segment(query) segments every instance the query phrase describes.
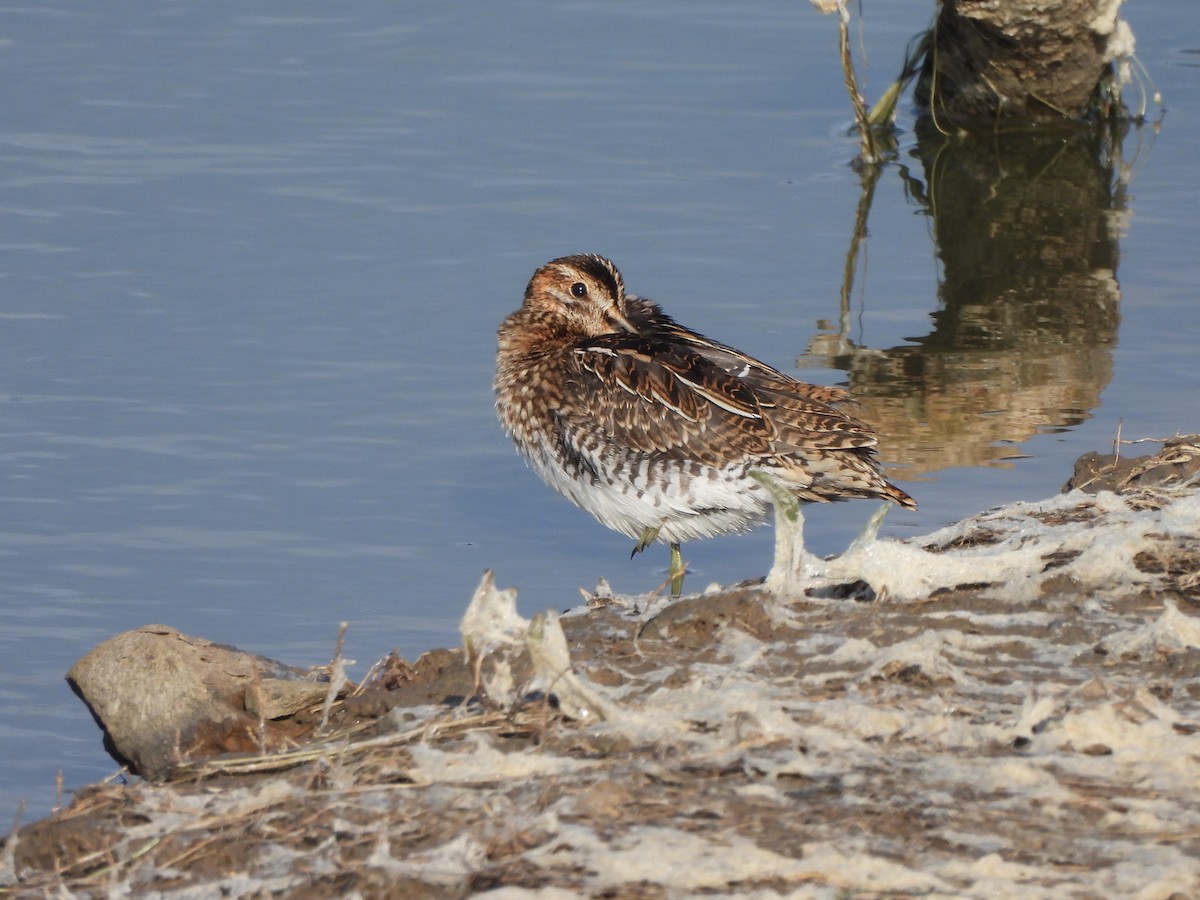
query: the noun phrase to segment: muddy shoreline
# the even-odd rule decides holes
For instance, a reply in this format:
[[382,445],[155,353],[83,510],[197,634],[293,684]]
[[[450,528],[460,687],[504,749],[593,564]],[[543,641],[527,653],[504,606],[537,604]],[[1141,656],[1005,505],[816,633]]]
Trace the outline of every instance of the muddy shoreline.
[[12,896],[135,894],[318,897],[357,892],[361,896],[458,897],[493,891],[499,896],[671,897],[704,894],[772,896],[1195,896],[1200,887],[1200,640],[1200,455],[1192,438],[1140,459],[1081,458],[1070,494],[993,510],[906,543],[878,541],[854,565],[864,578],[841,577],[798,596],[776,597],[754,584],[682,598],[597,596],[560,618],[574,670],[604,703],[605,716],[586,722],[564,716],[523,651],[510,653],[516,693],[511,709],[480,703],[472,670],[460,649],[433,650],[412,662],[391,658],[334,706],[323,734],[319,707],[298,712],[292,749],[194,760],[163,781],[99,785],[80,791],[67,809],[9,835],[0,869],[0,893]]

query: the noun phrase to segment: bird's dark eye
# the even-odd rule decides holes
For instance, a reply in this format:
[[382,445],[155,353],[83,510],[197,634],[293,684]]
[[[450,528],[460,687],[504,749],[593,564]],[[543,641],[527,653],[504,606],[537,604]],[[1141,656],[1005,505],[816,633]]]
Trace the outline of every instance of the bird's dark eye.
[[571,287],[571,292],[574,297],[581,298],[585,297],[587,294],[587,288],[585,284],[581,282],[574,282]]

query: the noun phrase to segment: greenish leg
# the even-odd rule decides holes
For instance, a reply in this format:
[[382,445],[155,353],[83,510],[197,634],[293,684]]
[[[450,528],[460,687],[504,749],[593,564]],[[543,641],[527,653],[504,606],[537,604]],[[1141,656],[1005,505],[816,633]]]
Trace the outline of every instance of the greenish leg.
[[[671,558],[669,574],[671,578],[671,597],[677,597],[681,595],[685,571],[682,560],[680,544],[676,542],[670,542]],[[655,541],[662,526],[651,526],[643,529],[638,542],[631,554],[631,558],[644,550]]]
[[815,560],[804,548],[803,537],[803,527],[804,521],[799,500],[788,486],[772,475],[761,470],[750,470],[749,475],[757,481],[770,493],[775,512],[775,555],[773,564],[765,583],[767,588],[775,593],[796,596],[801,594]]
[[682,592],[682,588],[685,572],[683,565],[681,554],[681,548],[678,542],[670,542],[671,558],[670,566],[671,584],[671,597],[679,597]]

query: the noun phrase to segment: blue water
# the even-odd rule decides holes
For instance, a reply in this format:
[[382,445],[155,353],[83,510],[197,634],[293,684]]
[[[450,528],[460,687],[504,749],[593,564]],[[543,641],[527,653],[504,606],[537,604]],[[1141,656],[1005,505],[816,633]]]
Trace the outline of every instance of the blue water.
[[[859,188],[833,20],[800,3],[374,3],[293,7],[244,3],[71,5],[52,0],[0,14],[0,559],[0,817],[28,801],[27,819],[49,811],[59,770],[69,789],[113,772],[93,722],[63,682],[68,666],[104,638],[153,621],[305,666],[328,659],[342,620],[358,671],[393,647],[408,656],[456,641],[456,622],[484,568],[520,590],[523,610],[570,606],[603,575],[619,590],[642,591],[662,581],[664,552],[629,559],[630,545],[545,489],[518,459],[494,420],[490,387],[496,324],[515,306],[534,267],[560,254],[593,250],[613,257],[632,290],[657,298],[679,320],[789,370],[837,307]],[[889,516],[891,534],[916,534],[992,505],[1056,492],[1079,452],[1107,449],[1120,424],[1126,437],[1200,430],[1196,231],[1200,221],[1200,54],[1175,36],[1186,0],[1129,9],[1141,56],[1170,109],[1159,134],[1147,126],[1124,143],[1133,170],[1120,245],[1121,322],[1109,382],[1081,425],[1014,436],[1007,466],[956,465],[904,483],[923,508]],[[876,188],[865,258],[853,296],[854,339],[870,347],[894,347],[929,331],[941,271],[927,219],[891,166]],[[877,96],[932,9],[913,0],[867,11],[868,95]],[[698,583],[761,576],[769,566],[772,536],[766,531],[686,547]],[[869,503],[812,512],[809,544],[822,553],[843,547],[871,513]],[[800,376],[838,383],[845,373],[808,366]]]

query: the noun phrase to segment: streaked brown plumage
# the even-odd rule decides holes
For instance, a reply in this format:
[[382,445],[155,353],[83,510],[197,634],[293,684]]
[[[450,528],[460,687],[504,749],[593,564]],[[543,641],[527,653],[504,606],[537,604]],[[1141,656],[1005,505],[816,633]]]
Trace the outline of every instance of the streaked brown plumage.
[[506,431],[544,481],[609,527],[637,540],[640,550],[654,539],[671,544],[676,560],[680,541],[749,529],[763,521],[770,508],[770,493],[748,473],[759,469],[783,483],[802,501],[819,502],[857,498],[881,498],[911,509],[916,502],[882,476],[873,453],[878,440],[869,428],[837,407],[850,398],[843,389],[802,383],[739,351],[682,327],[649,300],[625,294],[622,277],[610,261],[594,254],[556,258],[533,273],[520,308],[501,323],[495,388],[497,412]]

